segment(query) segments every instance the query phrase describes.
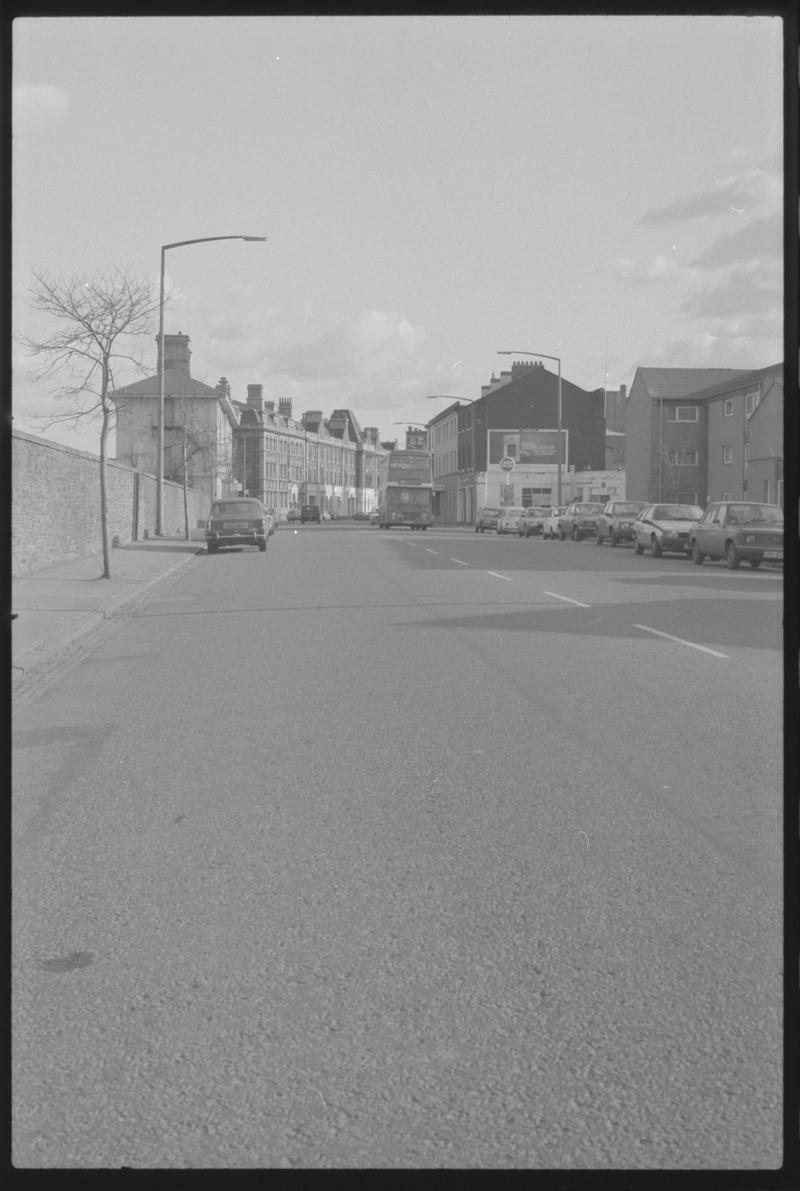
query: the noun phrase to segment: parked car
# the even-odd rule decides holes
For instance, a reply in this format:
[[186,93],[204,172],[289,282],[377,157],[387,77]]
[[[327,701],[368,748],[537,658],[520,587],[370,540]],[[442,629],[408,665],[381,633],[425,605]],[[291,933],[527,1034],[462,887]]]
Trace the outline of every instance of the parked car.
[[700,506],[683,504],[650,504],[642,510],[635,521],[633,529],[635,554],[641,555],[646,548],[650,548],[653,558],[659,558],[665,552],[679,553],[689,555],[689,535],[692,527],[704,515]]
[[321,512],[319,506],[313,505],[304,505],[301,510],[300,519],[302,523],[309,522],[313,522],[320,523],[321,519]]
[[597,520],[596,533],[597,544],[602,544],[606,537],[613,548],[621,541],[633,541],[633,524],[637,516],[646,506],[646,502],[619,500],[615,499],[608,501]]
[[574,541],[579,541],[586,535],[595,535],[597,520],[604,507],[602,503],[573,501],[568,505],[558,521],[558,537],[563,542],[567,537],[571,537]]
[[301,519],[301,513],[300,509],[296,508],[292,508],[288,510],[287,517],[287,522],[299,522]]
[[501,509],[486,507],[478,510],[475,525],[475,532],[483,532],[487,529],[497,529],[497,522]]
[[498,535],[509,533],[516,533],[519,520],[524,513],[524,508],[520,506],[506,506],[501,511],[497,519],[496,530]]
[[380,513],[378,509],[376,509],[369,513],[369,525],[379,525],[380,521]]
[[553,506],[548,510],[548,514],[544,521],[542,535],[544,539],[555,539],[558,533],[558,521],[565,511],[566,506]]
[[523,514],[518,520],[517,527],[517,533],[521,537],[537,536],[543,534],[544,523],[550,512],[548,508],[537,506],[530,506],[524,509]]
[[216,500],[212,504],[206,526],[206,541],[208,555],[215,554],[219,548],[250,545],[257,546],[260,551],[266,551],[269,532],[267,513],[260,501],[251,497],[246,498],[227,498],[223,500]]
[[784,553],[784,511],[777,505],[746,501],[728,502],[715,502],[709,505],[698,522],[690,529],[689,546],[693,562],[700,566],[706,557],[714,560],[723,558],[730,569],[737,569],[744,560],[755,570],[764,562],[783,563]]

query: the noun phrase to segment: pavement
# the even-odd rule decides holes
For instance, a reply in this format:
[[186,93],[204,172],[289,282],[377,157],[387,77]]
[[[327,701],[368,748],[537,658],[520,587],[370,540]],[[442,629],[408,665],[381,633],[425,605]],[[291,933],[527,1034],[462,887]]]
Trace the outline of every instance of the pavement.
[[176,536],[133,542],[111,549],[111,579],[102,578],[102,554],[97,553],[12,577],[11,635],[12,669],[14,684],[50,662],[80,638],[96,629],[111,615],[116,615],[205,550],[204,536],[190,539]]

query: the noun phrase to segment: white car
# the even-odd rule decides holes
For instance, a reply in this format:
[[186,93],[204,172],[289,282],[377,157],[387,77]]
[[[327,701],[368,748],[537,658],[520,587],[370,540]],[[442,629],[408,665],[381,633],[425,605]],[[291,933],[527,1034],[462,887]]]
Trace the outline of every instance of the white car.
[[543,524],[542,536],[546,539],[555,539],[558,535],[558,521],[565,511],[566,506],[552,506]]
[[689,536],[691,531],[703,515],[703,510],[697,505],[659,503],[647,506],[639,514],[633,525],[634,550],[637,555],[643,554],[645,549],[649,548],[653,558],[660,558],[664,552],[680,553],[688,557],[691,551]]
[[497,520],[497,524],[496,531],[498,535],[509,533],[513,534],[517,534],[519,519],[525,514],[525,508],[514,506],[502,508]]

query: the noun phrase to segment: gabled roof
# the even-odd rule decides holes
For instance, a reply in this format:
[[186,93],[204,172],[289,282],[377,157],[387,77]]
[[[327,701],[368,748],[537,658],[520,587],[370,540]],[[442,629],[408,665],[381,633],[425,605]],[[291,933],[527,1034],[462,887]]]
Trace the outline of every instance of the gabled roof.
[[715,398],[743,388],[758,385],[764,380],[770,377],[782,375],[783,369],[783,362],[763,368],[742,373],[732,378],[702,389],[691,395],[698,400],[705,400]]
[[641,379],[650,398],[654,400],[679,400],[708,387],[726,383],[747,374],[744,370],[717,368],[676,368],[638,367],[634,379],[634,385],[637,379]]
[[[189,376],[182,370],[164,369],[164,382],[165,394],[170,397],[182,397],[215,398],[220,401],[222,395],[218,390]],[[119,388],[114,392],[130,397],[159,397],[159,376],[155,375]]]
[[344,436],[346,429],[350,431],[348,438],[356,442],[360,442],[362,435],[361,429],[353,413],[348,409],[336,409],[326,421],[329,431],[337,437]]

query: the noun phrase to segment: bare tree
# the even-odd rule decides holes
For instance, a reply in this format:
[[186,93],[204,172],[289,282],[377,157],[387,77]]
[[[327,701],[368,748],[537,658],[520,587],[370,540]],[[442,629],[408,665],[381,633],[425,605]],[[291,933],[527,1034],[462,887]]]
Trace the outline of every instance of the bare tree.
[[183,491],[185,540],[190,540],[189,516],[188,511],[189,499],[188,495],[193,468],[192,461],[199,457],[204,475],[208,478],[212,491],[218,463],[218,457],[221,453],[214,426],[199,426],[194,423],[194,400],[182,399],[178,402],[173,399],[173,423],[165,428],[178,433],[178,441],[175,445],[180,446],[180,461],[165,478],[182,483]]
[[130,354],[136,339],[151,330],[151,319],[160,306],[154,283],[133,277],[128,270],[118,268],[91,278],[74,274],[69,280],[51,277],[43,270],[34,270],[28,290],[34,308],[60,323],[62,327],[43,337],[22,335],[19,340],[29,353],[43,361],[35,375],[37,380],[48,379],[63,372],[72,378],[53,391],[53,395],[71,399],[78,408],[50,419],[50,424],[66,421],[76,422],[100,414],[100,515],[104,579],[111,577],[107,503],[107,437],[115,422],[117,407],[115,369],[122,361],[141,369],[141,363]]
[[690,449],[688,439],[684,439],[678,447],[662,447],[661,458],[667,470],[672,489],[678,498],[680,490],[680,484],[683,468],[686,464],[686,456]]

